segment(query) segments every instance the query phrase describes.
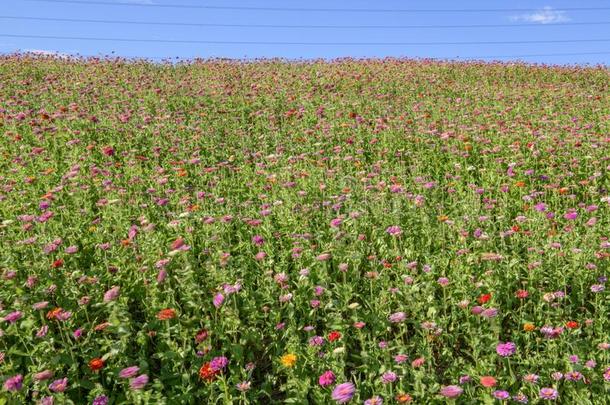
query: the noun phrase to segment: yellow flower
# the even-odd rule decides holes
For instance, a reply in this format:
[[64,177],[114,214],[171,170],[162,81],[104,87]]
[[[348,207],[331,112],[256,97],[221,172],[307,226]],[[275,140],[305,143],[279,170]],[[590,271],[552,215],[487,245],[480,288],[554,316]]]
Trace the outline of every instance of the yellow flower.
[[528,322],[523,325],[523,330],[527,332],[530,332],[535,330],[535,325],[531,323]]
[[296,354],[288,353],[281,357],[281,363],[286,367],[292,367],[296,364],[297,358]]

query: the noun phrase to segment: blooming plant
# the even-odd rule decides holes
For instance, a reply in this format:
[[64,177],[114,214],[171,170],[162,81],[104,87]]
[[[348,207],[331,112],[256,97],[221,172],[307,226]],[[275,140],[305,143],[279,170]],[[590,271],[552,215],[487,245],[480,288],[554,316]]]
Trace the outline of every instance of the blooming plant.
[[392,59],[295,62],[203,60],[172,64],[110,58],[76,59],[29,55],[0,55],[0,404],[158,404],[217,403],[254,404],[533,403],[604,404],[610,397],[610,305],[607,280],[610,255],[610,94],[607,68]]

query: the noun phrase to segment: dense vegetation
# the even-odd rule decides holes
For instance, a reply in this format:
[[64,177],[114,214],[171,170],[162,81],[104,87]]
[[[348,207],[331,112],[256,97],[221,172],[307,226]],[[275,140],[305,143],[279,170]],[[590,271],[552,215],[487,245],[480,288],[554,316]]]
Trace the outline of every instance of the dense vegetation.
[[610,402],[610,298],[606,289],[610,251],[610,76],[604,67],[560,67],[518,64],[376,60],[290,63],[270,60],[251,63],[217,60],[174,65],[120,60],[75,60],[13,55],[0,58],[0,349],[1,403],[187,404],[216,403],[446,403],[474,404],[500,402],[598,404]]

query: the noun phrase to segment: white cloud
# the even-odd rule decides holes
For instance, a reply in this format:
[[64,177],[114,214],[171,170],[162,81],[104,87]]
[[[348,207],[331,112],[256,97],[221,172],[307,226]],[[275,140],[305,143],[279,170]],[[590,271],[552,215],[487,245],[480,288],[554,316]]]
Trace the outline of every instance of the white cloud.
[[533,23],[546,24],[550,24],[562,22],[570,21],[570,18],[566,15],[565,11],[556,10],[549,6],[545,6],[545,7],[538,11],[530,14],[526,14],[511,16],[511,20],[516,21],[524,21]]

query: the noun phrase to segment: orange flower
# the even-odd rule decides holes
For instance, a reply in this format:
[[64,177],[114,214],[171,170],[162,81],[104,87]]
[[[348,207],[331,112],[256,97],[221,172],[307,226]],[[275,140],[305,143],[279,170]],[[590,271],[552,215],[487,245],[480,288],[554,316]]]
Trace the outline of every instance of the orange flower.
[[88,364],[90,369],[93,371],[95,371],[99,370],[104,367],[104,361],[100,358],[95,358],[91,360],[90,360]]
[[523,325],[523,330],[527,332],[530,332],[535,330],[535,325],[531,323],[528,322]]
[[167,320],[172,319],[176,317],[176,312],[174,309],[168,308],[169,309],[164,309],[158,312],[157,317],[157,319],[162,320]]
[[108,322],[103,322],[103,323],[96,325],[94,328],[95,331],[101,331],[112,325]]
[[523,187],[525,186],[525,182],[523,181],[517,181],[516,183],[515,181],[515,186],[518,187]]
[[199,374],[200,378],[204,380],[209,382],[214,380],[216,377],[217,372],[212,369],[210,363],[211,362],[208,362],[203,364],[199,371]]
[[488,387],[493,387],[495,386],[497,382],[495,378],[491,376],[484,376],[480,378],[480,383],[485,387],[490,388]]
[[408,403],[412,401],[414,399],[408,394],[404,394],[404,393],[402,394],[398,394],[395,398],[398,403]]
[[578,322],[574,321],[569,321],[566,323],[566,327],[570,329],[575,329],[579,327],[579,326]]
[[50,320],[52,319],[56,319],[56,318],[63,310],[62,308],[58,307],[47,312],[46,317],[46,318]]

